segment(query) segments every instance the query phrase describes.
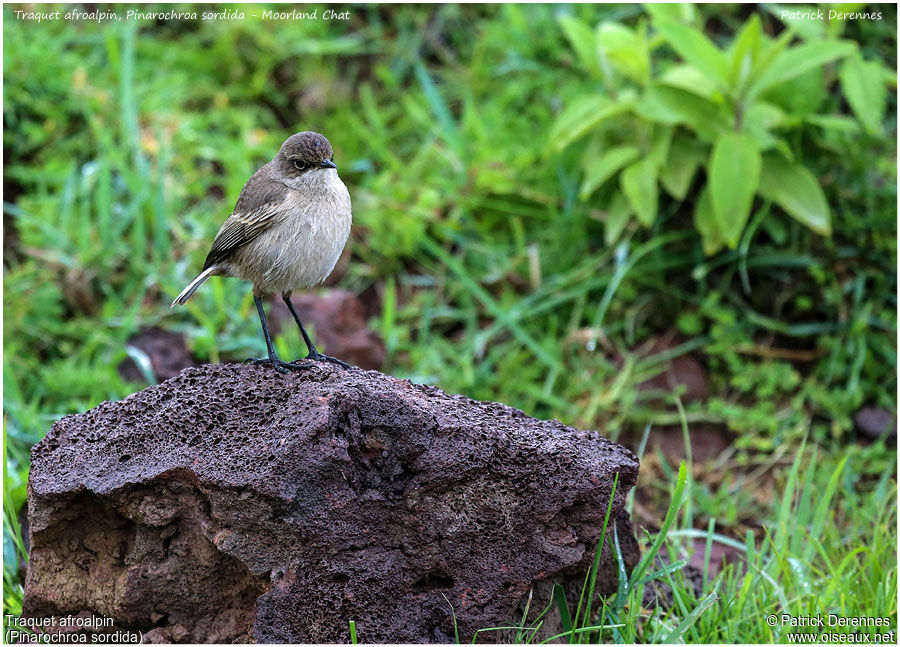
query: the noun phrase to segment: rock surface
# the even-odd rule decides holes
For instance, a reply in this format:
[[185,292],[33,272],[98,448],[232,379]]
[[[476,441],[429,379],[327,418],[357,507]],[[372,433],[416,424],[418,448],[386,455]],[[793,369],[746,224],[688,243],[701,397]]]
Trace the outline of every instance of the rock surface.
[[854,416],[854,421],[858,430],[867,437],[875,439],[887,434],[896,435],[896,425],[893,414],[890,410],[883,408],[869,406],[861,408]]
[[[196,364],[187,346],[185,339],[182,334],[169,331],[154,326],[149,328],[143,329],[137,334],[128,339],[127,344],[145,353],[150,362],[150,367],[156,379],[161,381],[176,376],[181,370]],[[118,365],[118,372],[122,378],[129,381],[147,383],[146,377],[132,358],[127,358]]]
[[[555,421],[539,421],[502,404],[475,401],[373,372],[319,365],[283,376],[262,365],[209,365],[184,370],[176,377],[117,402],[59,420],[32,452],[28,507],[31,548],[24,603],[26,617],[87,613],[115,619],[116,626],[142,631],[146,642],[349,642],[348,620],[355,620],[361,642],[452,642],[452,605],[461,639],[468,642],[477,629],[507,624],[533,588],[532,615],[541,594],[556,580],[577,593],[599,538],[615,472],[620,474],[612,512],[627,567],[639,558],[624,506],[625,496],[637,480],[638,462],[632,453],[592,432],[579,431]],[[617,588],[615,563],[609,539],[603,549],[597,589],[610,592]],[[481,636],[492,643],[503,638],[490,632]]]

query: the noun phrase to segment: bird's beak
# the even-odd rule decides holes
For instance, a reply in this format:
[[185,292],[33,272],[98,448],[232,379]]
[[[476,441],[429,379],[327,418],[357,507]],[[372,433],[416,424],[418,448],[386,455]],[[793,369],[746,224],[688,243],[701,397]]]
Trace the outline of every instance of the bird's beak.
[[337,168],[336,164],[332,161],[327,159],[321,162],[321,167],[324,168],[328,168],[337,169]]

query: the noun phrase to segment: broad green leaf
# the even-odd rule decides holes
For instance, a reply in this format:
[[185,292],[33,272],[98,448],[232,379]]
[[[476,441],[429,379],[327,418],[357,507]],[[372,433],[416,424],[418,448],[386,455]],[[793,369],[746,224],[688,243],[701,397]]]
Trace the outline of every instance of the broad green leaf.
[[606,212],[605,217],[604,240],[607,246],[611,246],[616,243],[629,220],[632,213],[631,207],[623,193],[617,190]]
[[866,3],[837,3],[828,5],[827,21],[825,21],[825,36],[832,39],[837,38],[843,32],[845,25],[852,21],[844,17],[840,17],[841,14],[853,12],[864,12]]
[[763,35],[760,41],[759,55],[744,86],[740,90],[740,95],[744,96],[747,101],[751,100],[756,92],[753,88],[757,86],[760,79],[766,75],[793,39],[795,33],[788,29],[783,32],[778,38],[771,40]]
[[614,22],[603,22],[598,26],[596,35],[597,49],[619,72],[641,84],[646,84],[650,76],[650,62],[647,44],[643,38],[624,25]]
[[745,114],[743,124],[743,131],[751,136],[755,140],[760,151],[765,151],[775,146],[777,140],[770,132],[786,123],[786,116],[784,111],[774,104],[759,101],[753,103]]
[[644,3],[644,9],[655,21],[666,20],[688,24],[692,24],[696,21],[697,13],[693,3],[655,3]]
[[657,215],[657,171],[652,159],[648,158],[634,163],[623,171],[620,176],[621,189],[627,198],[639,221],[645,226],[651,226]]
[[765,156],[760,180],[759,191],[764,197],[770,199],[798,221],[821,235],[830,236],[831,232],[830,210],[824,193],[814,175],[801,164],[789,162],[779,155],[770,154]]
[[848,58],[843,64],[840,75],[840,79],[843,92],[854,113],[858,118],[868,133],[875,135],[882,133],[882,123],[886,106],[887,92],[883,79],[881,63],[873,61],[865,61],[857,54]]
[[[672,98],[665,90],[670,89],[657,85],[649,87],[635,107],[635,113],[642,118],[652,122],[672,125],[693,122],[687,115],[691,106],[679,106],[682,110],[676,109],[678,96]],[[680,91],[683,95],[687,93]]]
[[690,65],[678,64],[670,68],[658,78],[658,82],[668,86],[676,87],[707,99],[713,99],[719,92],[716,85],[709,77]]
[[668,20],[655,21],[655,27],[665,38],[677,53],[689,64],[708,75],[724,87],[728,87],[729,75],[729,68],[724,54],[699,30]]
[[858,45],[849,41],[829,41],[821,40],[802,44],[788,49],[779,54],[767,71],[754,84],[752,90],[748,92],[748,96],[755,96],[777,85],[791,80],[810,70],[820,67],[830,62],[850,55],[856,51]]
[[672,142],[667,162],[662,168],[660,175],[661,183],[668,193],[678,200],[683,201],[686,197],[689,188],[698,167],[706,157],[704,150],[694,139],[682,136],[678,136]]
[[560,25],[566,37],[575,51],[584,69],[597,77],[601,76],[597,55],[595,37],[591,28],[580,20],[567,16],[560,18]]
[[745,123],[743,130],[748,135],[754,140],[759,151],[762,152],[775,148],[777,144],[778,139],[765,129],[754,126],[755,125]]
[[580,190],[580,199],[585,200],[599,187],[624,166],[636,159],[640,152],[637,147],[629,146],[621,146],[608,150],[600,157],[586,164],[586,174]]
[[759,185],[761,157],[756,144],[748,135],[737,133],[727,133],[719,138],[714,147],[709,161],[709,176],[710,198],[719,229],[725,241],[731,249],[735,249],[750,213],[753,197]]
[[712,206],[708,186],[704,186],[698,199],[695,205],[693,217],[695,229],[701,234],[701,240],[704,252],[707,256],[711,256],[720,250],[724,245],[724,240],[719,229]]
[[780,127],[787,123],[787,116],[781,108],[773,104],[763,101],[758,101],[751,105],[748,109],[745,116],[745,122],[751,118],[761,124],[768,129],[772,129]]
[[826,87],[824,77],[825,72],[821,67],[809,70],[787,83],[780,84],[772,88],[765,94],[766,100],[783,108],[790,117],[802,120],[805,115],[816,113],[827,97]]
[[727,53],[730,70],[730,83],[733,88],[741,88],[749,78],[760,53],[762,32],[760,20],[758,14],[753,14],[746,22],[735,38]]
[[790,146],[784,139],[780,138],[776,138],[774,147],[776,151],[780,152],[784,157],[786,159],[793,162],[795,158],[794,153]]
[[657,168],[661,167],[665,164],[668,157],[672,139],[674,132],[674,127],[667,125],[658,125],[654,127],[653,141],[650,156]]
[[762,220],[761,227],[777,246],[782,246],[787,244],[789,234],[785,218],[780,218],[767,217]]
[[631,109],[634,103],[633,96],[623,92],[617,101],[601,95],[595,95],[579,98],[559,116],[551,132],[551,146],[558,151],[563,149],[598,125],[603,121]]
[[680,89],[659,85],[654,85],[649,87],[635,107],[635,111],[641,116],[654,122],[674,125],[681,123],[688,125],[703,139],[711,141],[721,132],[727,129],[728,125],[724,110],[722,106]]
[[841,115],[811,115],[806,118],[806,122],[822,128],[826,130],[830,130],[854,134],[860,131],[859,123],[854,118]]

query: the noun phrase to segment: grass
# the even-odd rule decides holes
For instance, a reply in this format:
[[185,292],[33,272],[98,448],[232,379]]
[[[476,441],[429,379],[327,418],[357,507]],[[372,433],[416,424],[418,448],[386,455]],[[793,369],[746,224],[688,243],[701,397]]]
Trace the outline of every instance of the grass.
[[[582,601],[593,599],[593,578],[597,569],[597,561],[587,575],[574,620],[561,588],[555,587],[553,602],[564,630],[560,633],[537,640],[547,609],[529,622],[523,618],[518,642],[619,643],[789,643],[788,633],[802,631],[780,623],[783,613],[796,618],[812,616],[869,617],[885,618],[886,627],[830,629],[842,633],[860,633],[875,641],[875,636],[896,629],[896,544],[892,530],[897,522],[897,508],[875,503],[896,497],[896,483],[889,468],[870,487],[872,492],[860,492],[849,456],[835,465],[818,463],[816,450],[804,449],[795,456],[771,527],[747,535],[743,542],[715,533],[712,519],[704,532],[685,524],[685,503],[691,499],[691,479],[683,461],[674,483],[667,484],[674,493],[660,531],[642,537],[642,560],[628,575],[622,569],[618,593],[601,599],[595,612],[587,603],[582,614]],[[689,539],[703,539],[702,585],[699,591],[686,581],[682,571],[690,556]],[[849,515],[865,518],[876,530],[865,548],[842,534],[839,523]],[[739,549],[740,558],[729,563],[714,577],[709,574],[710,547],[717,542]],[[665,582],[672,592],[672,604],[646,607],[643,593],[650,582]],[[845,582],[866,582],[848,596]],[[820,636],[829,629],[812,628],[807,631]],[[766,620],[772,615],[778,619],[774,627]]]
[[[574,616],[561,586],[555,584],[550,602],[530,618],[531,599],[529,595],[519,624],[479,629],[470,637],[460,636],[451,602],[447,599],[458,643],[483,641],[497,632],[512,633],[514,643],[566,642],[570,644],[623,643],[794,643],[787,634],[807,633],[822,637],[827,631],[868,636],[870,640],[897,627],[896,507],[878,504],[896,497],[896,481],[891,467],[861,489],[862,474],[853,468],[859,456],[846,456],[835,464],[830,458],[820,461],[817,450],[804,447],[795,455],[774,509],[771,526],[749,533],[741,541],[715,532],[715,519],[710,520],[705,531],[692,528],[686,504],[691,501],[694,484],[686,463],[682,462],[673,481],[666,484],[673,494],[660,530],[641,536],[642,559],[629,575],[622,566],[618,593],[598,599],[593,590],[599,562],[596,557],[585,578]],[[784,614],[794,617],[824,616],[885,618],[885,627],[851,628],[797,628],[781,622]],[[702,540],[702,582],[698,591],[683,575],[696,539]],[[738,556],[714,576],[710,574],[710,552],[714,542],[736,549]],[[843,532],[847,518],[859,518],[875,529],[864,547]],[[668,584],[672,601],[658,605],[645,605],[646,586]],[[549,615],[556,614],[563,631],[552,635],[540,632]],[[607,540],[610,505],[604,520],[599,547]],[[848,596],[846,582],[862,583]],[[617,538],[614,544],[621,565]]]
[[[262,345],[248,287],[235,280],[211,280],[178,312],[167,304],[193,275],[244,182],[290,132],[310,127],[329,134],[354,202],[352,258],[337,279],[343,289],[376,295],[381,311],[369,322],[384,338],[388,356],[384,371],[474,397],[507,402],[533,415],[596,430],[640,450],[644,458],[634,519],[652,533],[639,539],[679,565],[695,547],[708,563],[714,545],[740,545],[746,560],[704,577],[699,599],[683,584],[681,570],[646,564],[644,572],[673,586],[675,603],[670,610],[642,608],[638,578],[586,614],[575,609],[569,640],[743,642],[785,640],[785,628],[765,626],[766,613],[819,609],[895,618],[896,551],[896,447],[888,438],[869,442],[856,431],[852,416],[864,405],[896,411],[896,104],[890,95],[885,137],[825,135],[813,125],[792,132],[790,145],[818,160],[817,176],[835,215],[832,238],[818,237],[763,202],[736,249],[707,258],[691,221],[691,206],[663,200],[652,228],[627,225],[611,244],[603,195],[579,200],[583,151],[576,144],[557,154],[547,137],[563,108],[592,88],[559,24],[568,13],[591,25],[615,19],[635,27],[645,13],[640,6],[505,6],[355,7],[348,22],[22,23],[4,6],[5,233],[4,272],[4,601],[13,614],[21,602],[21,578],[16,569],[18,515],[25,501],[29,450],[59,417],[124,397],[148,384],[125,382],[115,367],[128,357],[147,363],[128,339],[152,325],[182,333],[198,361],[221,362],[259,354]],[[728,433],[733,443],[713,462],[663,454],[656,440],[670,426],[688,440],[702,427]],[[844,37],[858,42],[866,57],[895,65],[896,9],[884,5],[884,21],[847,23]],[[778,18],[752,7],[702,6],[709,36],[726,44],[751,12],[761,12],[766,30],[779,30]],[[648,381],[685,356],[701,365],[707,393],[648,388]],[[285,357],[302,346],[290,327],[275,342]],[[836,91],[821,98],[823,111],[849,115]],[[521,639],[532,636],[533,617],[516,624]],[[671,64],[671,51],[654,50],[654,66]],[[684,497],[676,493],[680,460],[685,459]],[[670,528],[660,526],[673,505],[680,506]],[[671,334],[674,342],[663,349],[653,344]],[[841,584],[860,582],[852,597]]]
[[19,563],[27,560],[28,555],[24,544],[21,525],[16,515],[23,503],[25,486],[17,472],[10,470],[10,457],[7,451],[7,440],[6,425],[4,422],[2,444],[4,461],[3,472],[3,526],[4,530],[3,559],[4,634],[10,627],[10,617],[21,615],[23,594],[23,584],[19,577]]

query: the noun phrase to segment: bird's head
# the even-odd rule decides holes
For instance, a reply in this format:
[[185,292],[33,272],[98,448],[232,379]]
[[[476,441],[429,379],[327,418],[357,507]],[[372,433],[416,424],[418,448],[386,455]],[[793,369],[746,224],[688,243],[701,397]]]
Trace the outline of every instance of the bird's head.
[[293,135],[284,142],[275,160],[284,176],[289,179],[298,179],[325,171],[330,173],[337,168],[333,161],[333,149],[328,139],[319,133],[308,131],[304,131]]

